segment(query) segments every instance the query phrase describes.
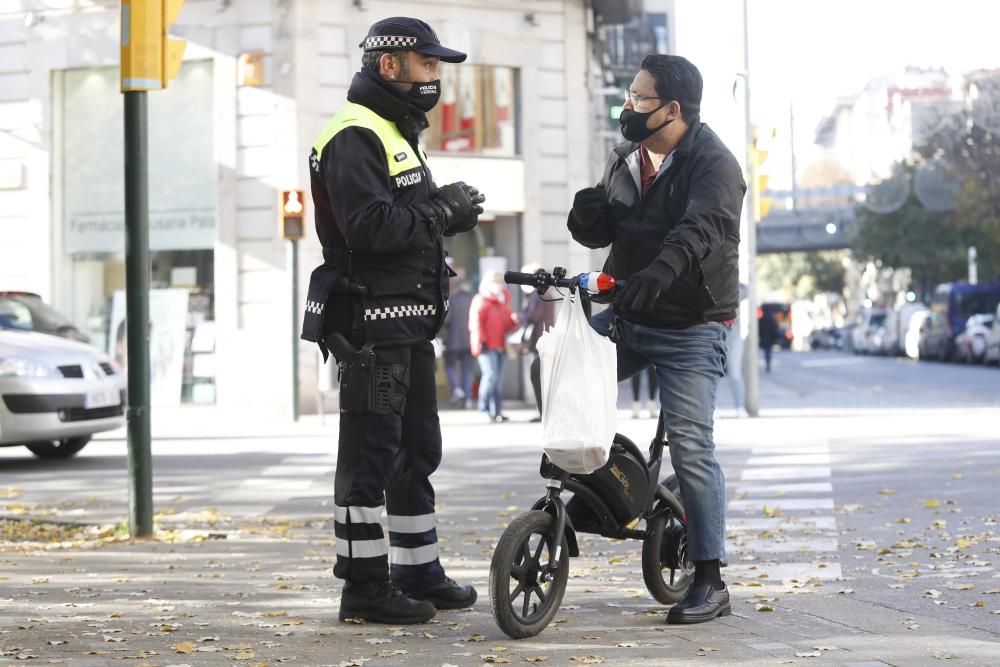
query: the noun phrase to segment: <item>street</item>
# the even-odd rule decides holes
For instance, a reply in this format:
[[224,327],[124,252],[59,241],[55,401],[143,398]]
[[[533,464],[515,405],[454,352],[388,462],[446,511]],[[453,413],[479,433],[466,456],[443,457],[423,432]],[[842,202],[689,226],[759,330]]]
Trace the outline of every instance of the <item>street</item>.
[[[207,419],[196,407],[154,416],[155,502],[159,539],[140,543],[124,539],[121,525],[129,515],[124,433],[103,434],[71,461],[41,461],[20,448],[0,449],[0,653],[11,665],[25,660],[81,666],[127,664],[469,665],[535,662],[548,665],[718,664],[897,665],[1000,664],[1000,542],[995,488],[1000,481],[1000,369],[831,353],[776,353],[772,374],[761,374],[761,419],[736,419],[726,381],[719,388],[716,441],[728,488],[729,565],[723,572],[734,598],[733,615],[707,624],[679,627],[664,624],[665,611],[643,588],[639,543],[582,535],[563,605],[553,624],[532,640],[513,641],[498,631],[490,612],[487,586],[490,557],[504,526],[545,492],[538,470],[540,429],[527,409],[511,410],[512,423],[488,425],[476,411],[441,412],[446,455],[435,480],[443,561],[450,577],[477,585],[480,597],[472,611],[440,612],[432,624],[402,628],[337,623],[340,582],[333,578],[332,494],[337,419],[308,417],[298,424],[258,423],[245,416]],[[623,409],[619,430],[643,447],[655,431],[654,419],[630,419]]]

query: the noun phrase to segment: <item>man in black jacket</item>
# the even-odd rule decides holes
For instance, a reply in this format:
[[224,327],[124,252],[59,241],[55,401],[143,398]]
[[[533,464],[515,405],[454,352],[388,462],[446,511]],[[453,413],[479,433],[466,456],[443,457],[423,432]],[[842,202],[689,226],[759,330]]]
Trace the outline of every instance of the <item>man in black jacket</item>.
[[[441,462],[441,435],[436,404],[432,339],[437,335],[448,307],[448,274],[442,238],[475,228],[484,198],[477,190],[461,182],[435,187],[417,136],[427,125],[425,113],[435,106],[440,93],[438,61],[461,63],[467,55],[444,47],[428,24],[412,18],[390,18],[374,23],[363,43],[363,64],[348,90],[348,100],[321,133],[310,158],[317,232],[324,251],[324,263],[312,273],[301,337],[318,343],[325,354],[332,351],[339,364],[341,413],[335,485],[335,525],[337,559],[333,574],[345,580],[339,617],[397,624],[421,623],[431,619],[437,610],[469,607],[476,601],[476,590],[447,578],[438,557],[434,490],[429,478]],[[387,549],[380,521],[384,509],[388,514],[389,542]]]
[[619,123],[626,142],[613,150],[600,184],[577,192],[567,225],[574,239],[590,248],[612,247],[604,271],[628,282],[611,308],[595,316],[592,325],[601,333],[611,335],[617,341],[620,379],[633,376],[652,363],[657,371],[663,417],[687,515],[688,554],[695,563],[695,577],[687,596],[667,613],[669,623],[698,623],[731,613],[729,595],[720,575],[720,560],[724,555],[725,481],[714,455],[713,416],[717,386],[725,371],[727,337],[738,306],[738,266],[739,221],[746,187],[739,163],[710,128],[699,121],[702,78],[694,64],[679,56],[649,55],[644,60],[629,89]]

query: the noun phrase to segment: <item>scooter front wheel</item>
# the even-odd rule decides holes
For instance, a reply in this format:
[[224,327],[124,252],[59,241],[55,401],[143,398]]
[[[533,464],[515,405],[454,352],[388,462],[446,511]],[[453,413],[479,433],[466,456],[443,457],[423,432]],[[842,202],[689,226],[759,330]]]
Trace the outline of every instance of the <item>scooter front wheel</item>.
[[569,570],[569,553],[565,535],[555,536],[555,518],[546,511],[531,511],[514,519],[500,538],[492,559],[490,571],[491,606],[497,624],[504,633],[515,639],[535,636],[549,624],[558,610],[565,591]]

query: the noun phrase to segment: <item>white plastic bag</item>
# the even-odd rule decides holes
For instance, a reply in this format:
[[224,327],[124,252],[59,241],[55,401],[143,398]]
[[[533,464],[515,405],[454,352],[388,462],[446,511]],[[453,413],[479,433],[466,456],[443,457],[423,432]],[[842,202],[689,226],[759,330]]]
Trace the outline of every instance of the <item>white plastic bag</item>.
[[567,292],[554,327],[541,336],[537,345],[541,363],[543,449],[554,464],[570,473],[587,474],[605,465],[617,425],[617,361],[615,344],[591,329],[576,295]]

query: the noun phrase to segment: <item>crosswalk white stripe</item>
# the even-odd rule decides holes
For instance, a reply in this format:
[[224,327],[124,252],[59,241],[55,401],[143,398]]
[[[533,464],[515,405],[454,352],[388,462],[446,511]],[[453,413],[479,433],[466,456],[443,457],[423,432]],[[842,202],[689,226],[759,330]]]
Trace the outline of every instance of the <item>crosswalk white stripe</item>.
[[789,516],[787,517],[749,517],[727,518],[726,522],[727,532],[741,532],[780,531],[784,532],[803,531],[836,530],[836,519],[832,516]]
[[749,496],[769,496],[798,493],[832,493],[832,484],[829,482],[811,482],[809,483],[767,484],[741,487],[737,488],[735,493],[738,497],[745,494]]
[[776,446],[754,446],[751,451],[751,455],[757,455],[816,454],[829,454],[829,447],[826,445],[778,445]]
[[737,563],[730,564],[725,571],[726,578],[730,580],[739,578],[760,579],[777,583],[792,580],[803,582],[813,579],[842,579],[842,573],[841,564],[834,562],[825,562],[817,564],[798,562],[790,563],[745,565]]
[[742,471],[741,479],[745,481],[770,480],[830,478],[832,475],[830,466],[779,466],[777,467],[762,467],[746,468]]
[[834,510],[834,500],[830,498],[768,498],[755,500],[734,500],[729,503],[729,511],[747,512],[751,511],[760,512],[765,505],[769,508],[782,511],[805,510]]
[[249,489],[266,490],[305,491],[311,488],[314,482],[313,480],[307,480],[287,479],[272,477],[267,478],[253,478],[247,479],[240,483],[240,487]]
[[789,540],[781,541],[772,539],[747,540],[736,542],[730,542],[727,546],[727,551],[748,551],[758,553],[798,553],[821,552],[836,552],[839,544],[835,538],[816,538],[812,539]]
[[793,454],[785,455],[751,456],[747,462],[747,466],[768,466],[791,465],[824,465],[829,466],[831,462],[829,453],[823,454]]

